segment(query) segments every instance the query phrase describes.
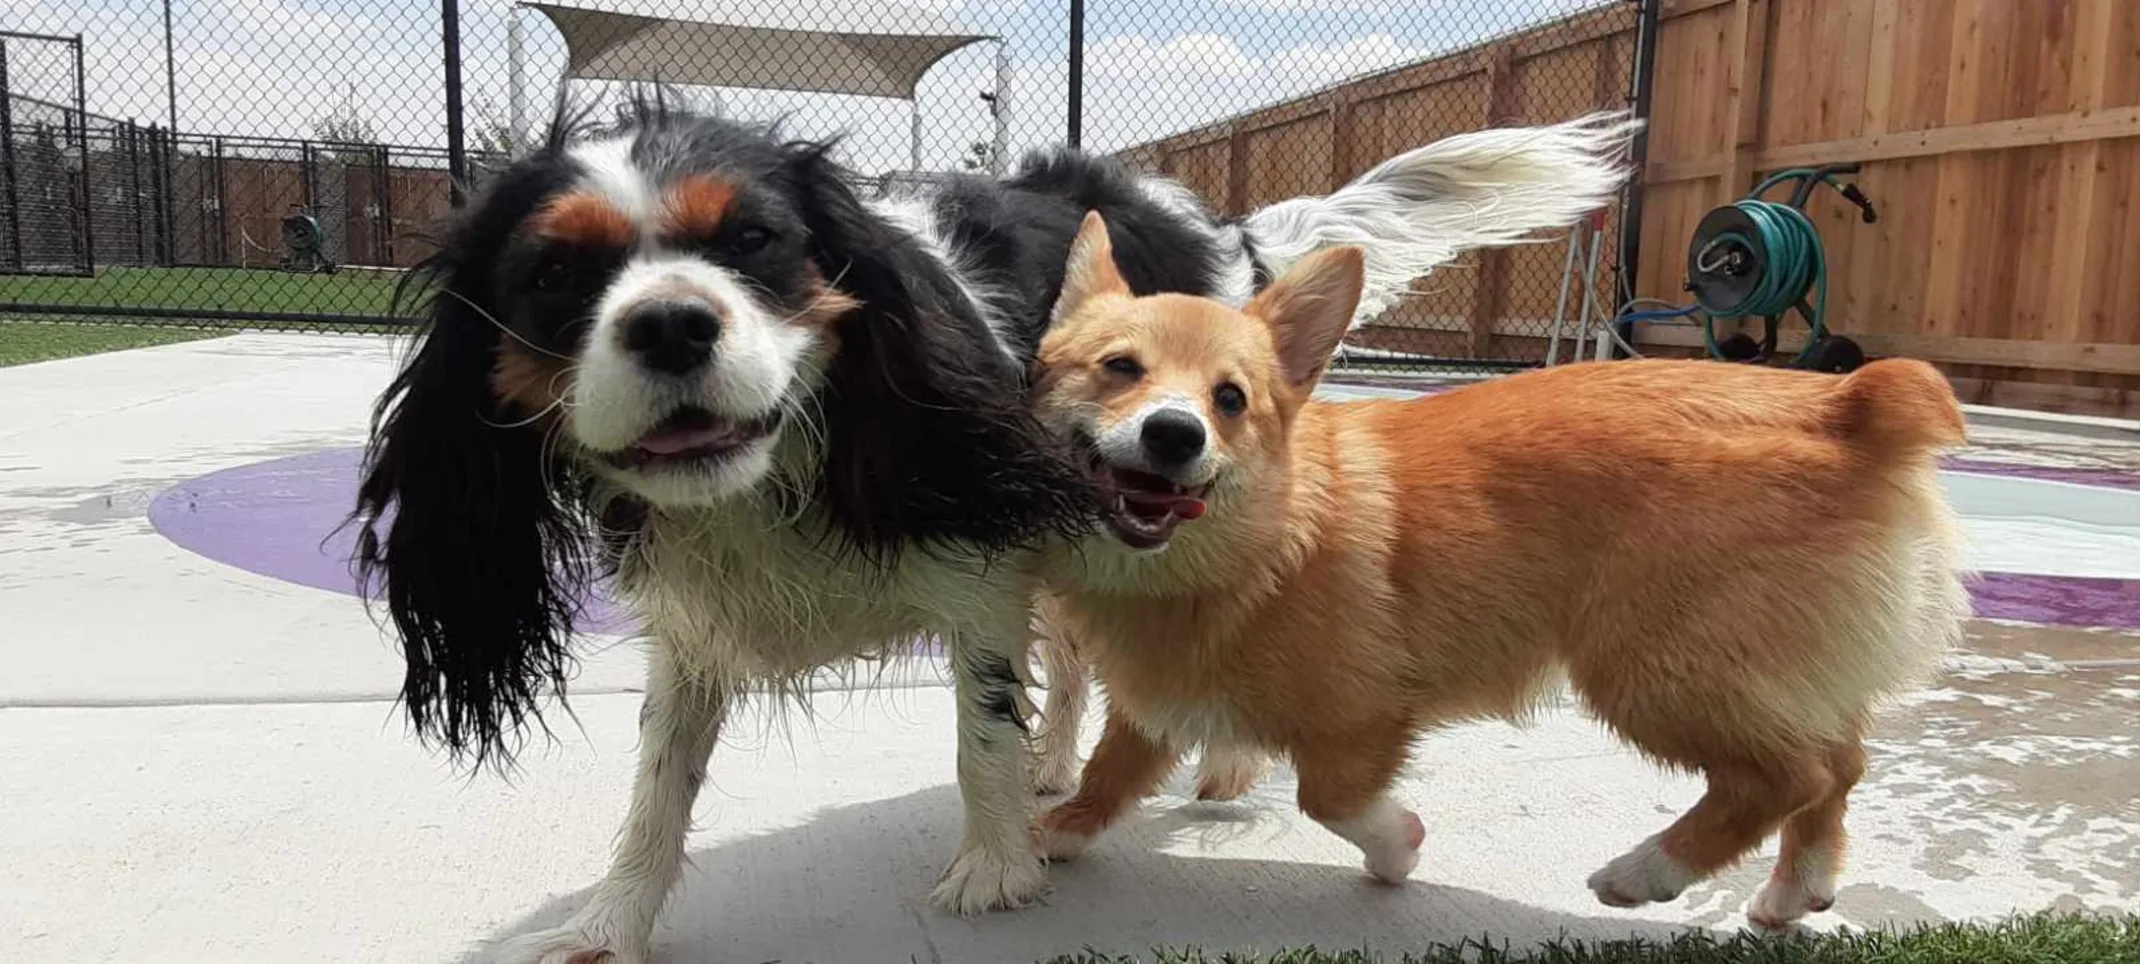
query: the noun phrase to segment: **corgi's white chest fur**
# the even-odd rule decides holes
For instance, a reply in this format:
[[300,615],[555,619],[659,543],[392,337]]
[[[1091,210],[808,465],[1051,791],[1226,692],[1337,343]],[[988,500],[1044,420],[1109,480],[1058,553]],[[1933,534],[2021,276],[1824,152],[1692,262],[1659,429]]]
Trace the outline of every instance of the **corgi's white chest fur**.
[[1224,702],[1206,701],[1197,703],[1160,703],[1139,706],[1132,719],[1137,727],[1156,742],[1182,748],[1203,745],[1228,746],[1255,743],[1245,722],[1235,710]]

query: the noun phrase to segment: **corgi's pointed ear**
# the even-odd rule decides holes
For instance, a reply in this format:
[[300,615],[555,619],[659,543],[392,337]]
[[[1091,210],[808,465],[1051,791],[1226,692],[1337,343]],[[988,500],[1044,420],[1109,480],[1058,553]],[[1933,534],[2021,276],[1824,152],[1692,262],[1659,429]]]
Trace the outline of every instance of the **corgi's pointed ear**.
[[1053,314],[1058,320],[1074,312],[1095,296],[1106,294],[1128,295],[1130,291],[1114,260],[1108,229],[1102,216],[1095,210],[1087,213],[1071,246],[1063,283]]
[[1279,359],[1287,382],[1296,388],[1311,387],[1319,379],[1351,323],[1364,289],[1364,250],[1350,245],[1328,248],[1305,257],[1246,306],[1246,312],[1267,322],[1272,328]]

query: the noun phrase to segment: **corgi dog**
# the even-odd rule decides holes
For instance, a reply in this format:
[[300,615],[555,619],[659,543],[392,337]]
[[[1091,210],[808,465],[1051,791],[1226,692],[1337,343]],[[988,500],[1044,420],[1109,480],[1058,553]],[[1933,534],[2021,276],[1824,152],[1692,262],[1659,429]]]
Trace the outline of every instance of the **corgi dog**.
[[1104,527],[1049,572],[1048,633],[1089,665],[1108,695],[1105,729],[1070,798],[1042,816],[1034,836],[1049,858],[1072,857],[1158,785],[1185,750],[1200,745],[1290,758],[1302,812],[1361,849],[1370,875],[1399,884],[1417,865],[1424,825],[1390,790],[1420,734],[1461,720],[1525,718],[1567,682],[1584,708],[1652,760],[1705,777],[1707,792],[1686,814],[1588,877],[1597,900],[1619,908],[1670,900],[1782,831],[1780,862],[1747,910],[1754,923],[1777,927],[1832,906],[1845,848],[1846,799],[1867,765],[1863,736],[1879,703],[1931,675],[1968,613],[1957,525],[1936,478],[1936,453],[1965,441],[1963,414],[1943,377],[1919,361],[1881,360],[1845,376],[1693,361],[1612,361],[1543,369],[1413,400],[1310,400],[1362,294],[1363,251],[1339,246],[1306,257],[1242,309],[1179,294],[1134,297],[1114,265],[1105,222],[1090,214],[1073,245],[1060,318],[1037,353],[1036,407],[1044,424],[1080,446],[1102,490]]

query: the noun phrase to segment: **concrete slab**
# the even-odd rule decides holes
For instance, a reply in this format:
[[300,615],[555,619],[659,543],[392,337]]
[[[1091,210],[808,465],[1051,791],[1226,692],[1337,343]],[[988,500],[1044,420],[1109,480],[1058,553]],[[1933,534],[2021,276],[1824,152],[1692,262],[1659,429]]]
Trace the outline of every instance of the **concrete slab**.
[[[1464,727],[1427,740],[1401,792],[1430,826],[1426,860],[1413,884],[1396,891],[1367,883],[1349,846],[1291,812],[1291,775],[1278,772],[1242,804],[1195,804],[1181,780],[1082,860],[1054,869],[1055,893],[1043,908],[964,922],[926,909],[926,894],[958,831],[947,691],[923,687],[819,698],[819,720],[787,730],[760,716],[719,751],[692,843],[694,867],[657,936],[662,961],[1022,961],[1098,944],[1119,950],[1174,943],[1246,950],[1304,943],[1389,949],[1490,933],[1520,943],[1560,936],[1617,936],[1685,925],[1736,927],[1770,854],[1663,907],[1619,912],[1595,906],[1581,882],[1588,871],[1667,822],[1699,793],[1696,781],[1652,770],[1576,715],[1556,712],[1528,731],[1496,724]],[[0,802],[0,844],[11,871],[0,890],[0,916],[21,930],[17,947],[45,960],[449,961],[486,939],[553,924],[584,900],[626,799],[637,701],[628,695],[580,699],[580,731],[529,757],[516,781],[459,778],[404,740],[384,704],[0,711],[0,783],[17,789]],[[1973,679],[1927,694],[1881,730],[1871,775],[1853,803],[1857,852],[1837,909],[1820,926],[1983,916],[2048,907],[2120,909],[2140,894],[2130,787],[2140,784],[2128,723],[2135,709],[2132,676],[2044,674],[2022,688]]]
[[[147,518],[152,501],[229,496],[200,478],[281,458],[319,458],[361,443],[370,400],[391,371],[390,342],[342,337],[246,336],[0,370],[0,782],[0,930],[28,958],[71,961],[458,961],[479,941],[550,923],[576,907],[600,872],[629,787],[641,656],[613,637],[591,637],[573,720],[511,780],[457,775],[408,739],[391,703],[399,660],[344,586],[269,563],[242,569],[181,547]],[[927,910],[925,896],[957,833],[949,697],[925,663],[871,691],[819,693],[816,719],[759,717],[719,751],[692,843],[695,865],[657,936],[662,961],[1025,961],[1093,945],[1132,951],[1154,944],[1375,946],[1386,950],[1489,933],[1515,942],[1694,926],[1732,927],[1767,865],[1765,856],[1667,906],[1623,913],[1594,905],[1582,878],[1694,800],[1695,781],[1654,771],[1573,713],[1553,712],[1529,730],[1480,724],[1428,738],[1401,792],[1429,824],[1426,863],[1406,889],[1367,886],[1348,847],[1292,813],[1290,776],[1277,773],[1241,805],[1195,805],[1179,783],[1082,861],[1054,869],[1055,896],[1038,909],[965,922]],[[2140,484],[2140,445],[1992,427],[1964,459],[1975,530],[2025,621],[1977,621],[1948,678],[1884,718],[1851,820],[1860,847],[1836,912],[1819,926],[1991,915],[2050,907],[2129,908],[2139,894],[2140,635],[2115,629],[2137,591],[2118,513]],[[270,526],[286,559],[320,539],[315,506],[295,515],[215,516],[211,524]],[[298,478],[230,503],[257,510],[279,499],[344,498]]]

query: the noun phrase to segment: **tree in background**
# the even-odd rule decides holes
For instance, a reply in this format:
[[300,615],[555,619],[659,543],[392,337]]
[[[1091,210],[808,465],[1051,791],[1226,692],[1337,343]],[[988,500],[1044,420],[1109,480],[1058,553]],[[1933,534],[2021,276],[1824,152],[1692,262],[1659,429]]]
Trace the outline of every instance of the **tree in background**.
[[331,143],[330,152],[343,162],[353,164],[373,163],[376,151],[369,146],[378,144],[380,140],[377,127],[358,110],[355,101],[356,85],[350,84],[341,103],[313,123],[314,138]]
[[511,158],[519,156],[524,147],[504,112],[492,101],[477,97],[471,103],[474,124],[469,128],[470,148],[479,155],[478,162],[501,166]]
[[988,172],[994,170],[995,150],[990,142],[976,141],[970,144],[968,152],[959,160],[963,170],[978,172]]

